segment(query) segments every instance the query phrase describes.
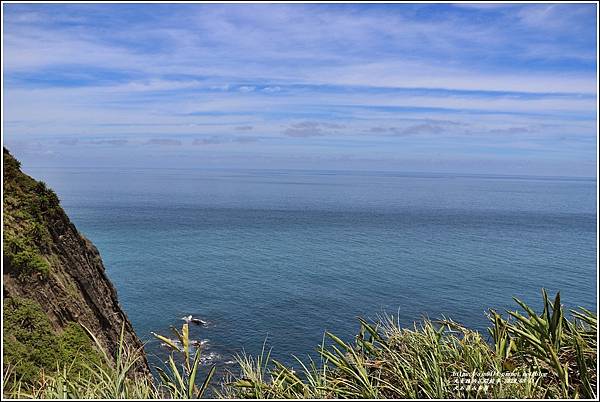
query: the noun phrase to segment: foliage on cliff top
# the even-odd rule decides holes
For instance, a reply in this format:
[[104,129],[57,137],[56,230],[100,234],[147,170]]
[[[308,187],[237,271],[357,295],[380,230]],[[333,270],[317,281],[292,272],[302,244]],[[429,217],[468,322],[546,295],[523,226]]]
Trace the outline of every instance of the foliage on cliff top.
[[48,257],[51,236],[48,229],[51,219],[59,209],[59,200],[56,194],[42,182],[37,181],[20,171],[20,164],[4,147],[3,151],[4,161],[3,165],[4,169],[3,186],[4,191],[3,204],[3,223],[4,233],[3,254],[6,261],[21,281],[42,279],[48,275],[51,268]]

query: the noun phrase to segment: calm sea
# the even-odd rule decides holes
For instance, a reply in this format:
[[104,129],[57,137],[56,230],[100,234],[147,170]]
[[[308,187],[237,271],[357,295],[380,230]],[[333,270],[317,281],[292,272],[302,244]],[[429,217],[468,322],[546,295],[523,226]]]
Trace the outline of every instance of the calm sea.
[[151,356],[165,357],[159,342],[153,340],[150,331],[168,334],[170,325],[181,326],[183,315],[192,314],[209,322],[207,328],[192,327],[193,338],[207,341],[205,357],[225,368],[239,351],[258,354],[265,340],[276,358],[292,363],[290,355],[307,356],[321,343],[325,329],[350,340],[358,329],[357,316],[373,318],[382,313],[396,314],[407,326],[424,315],[437,319],[444,315],[483,331],[487,325],[485,310],[513,308],[512,295],[538,306],[542,286],[553,292],[560,290],[567,307],[582,306],[596,310],[596,179],[578,179],[311,171],[142,170],[96,169],[26,169],[27,173],[46,181],[59,195],[63,206],[77,227],[97,245],[123,306]]

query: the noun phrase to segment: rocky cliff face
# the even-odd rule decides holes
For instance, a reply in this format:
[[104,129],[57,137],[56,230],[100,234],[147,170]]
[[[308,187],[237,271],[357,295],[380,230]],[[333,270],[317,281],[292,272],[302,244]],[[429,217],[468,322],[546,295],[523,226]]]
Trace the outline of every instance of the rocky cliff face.
[[[121,328],[124,328],[124,340],[126,344],[136,348],[142,347],[129,320],[119,304],[116,291],[107,276],[101,258],[95,246],[79,233],[60,206],[57,195],[46,186],[21,172],[19,162],[4,148],[3,215],[4,234],[3,251],[4,270],[3,275],[4,322],[5,329],[4,338],[5,360],[10,356],[8,360],[29,359],[33,367],[48,363],[40,360],[44,353],[32,354],[27,336],[34,336],[35,321],[32,317],[15,319],[15,315],[21,318],[23,303],[43,311],[49,322],[52,332],[60,339],[61,334],[74,323],[82,324],[90,330],[113,356],[118,348]],[[137,369],[139,373],[149,373],[147,362],[144,358]],[[18,356],[22,347],[24,356]]]

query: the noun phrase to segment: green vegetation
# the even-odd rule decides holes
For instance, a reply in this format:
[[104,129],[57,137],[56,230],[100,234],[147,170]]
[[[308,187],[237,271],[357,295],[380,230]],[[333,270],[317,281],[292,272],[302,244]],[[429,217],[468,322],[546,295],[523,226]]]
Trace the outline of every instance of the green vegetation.
[[[239,370],[232,372],[219,384],[213,384],[214,395],[225,398],[257,398],[261,399],[302,398],[594,398],[597,380],[597,319],[595,314],[582,308],[571,312],[571,318],[566,317],[558,293],[552,303],[543,291],[544,310],[540,315],[521,301],[515,299],[522,311],[510,311],[505,318],[494,310],[490,311],[489,343],[482,335],[448,319],[434,322],[426,320],[409,329],[400,327],[397,321],[389,317],[372,324],[360,319],[361,330],[352,342],[346,342],[331,333],[326,334],[330,344],[319,347],[320,362],[298,360],[298,371],[273,360],[264,352],[256,358],[246,355],[238,356]],[[105,354],[104,364],[86,365],[87,369],[74,376],[69,367],[60,367],[56,372],[33,384],[18,379],[5,368],[3,393],[6,397],[68,398],[199,398],[207,388],[214,371],[214,366],[200,387],[196,375],[200,358],[198,349],[192,357],[186,323],[181,332],[175,331],[181,346],[163,336],[154,335],[171,348],[172,353],[164,369],[159,369],[159,377],[155,383],[147,379],[132,380],[128,375],[142,351],[128,350],[121,343],[115,365]]]
[[[174,328],[171,329],[177,337],[181,345],[181,348],[169,338],[153,333],[155,337],[163,342],[170,348],[171,352],[167,364],[166,368],[157,368],[159,374],[161,386],[169,398],[182,399],[197,399],[203,396],[215,371],[215,366],[213,365],[199,388],[196,384],[196,378],[200,362],[201,352],[200,348],[197,348],[192,359],[189,335],[189,327],[187,323],[183,324],[181,333]],[[179,369],[175,361],[174,354],[176,352],[180,353],[183,357],[182,370]]]
[[59,200],[56,194],[46,186],[44,182],[39,182],[24,174],[19,169],[21,164],[4,148],[4,196],[3,201],[4,223],[4,237],[3,252],[9,263],[10,269],[15,270],[18,278],[22,281],[47,277],[51,268],[45,255],[48,253],[51,241],[51,235],[47,229],[52,218],[59,210]]
[[595,314],[584,309],[572,312],[571,321],[565,317],[559,293],[552,304],[543,291],[544,311],[539,316],[529,306],[515,299],[524,312],[511,311],[505,319],[492,309],[489,315],[492,325],[489,329],[493,344],[487,343],[481,334],[446,319],[436,322],[426,320],[412,329],[402,328],[390,317],[372,325],[361,319],[361,331],[353,342],[345,342],[333,334],[326,334],[333,344],[320,348],[321,364],[297,362],[301,368],[298,372],[264,356],[258,359],[242,356],[239,360],[241,371],[239,375],[233,375],[223,387],[221,396],[229,398],[451,398],[595,398],[597,347],[596,341],[597,321]]
[[4,299],[3,313],[4,345],[4,365],[12,368],[12,375],[25,383],[30,383],[38,379],[40,372],[54,372],[59,362],[71,362],[71,369],[73,373],[86,371],[86,364],[91,362],[98,363],[101,357],[94,347],[90,338],[78,324],[71,323],[60,333],[53,329],[50,322],[38,303],[27,299],[9,297]]
[[[208,387],[215,370],[213,366],[199,388],[196,383],[201,354],[201,350],[197,348],[192,358],[188,324],[184,324],[181,333],[173,328],[174,333],[178,336],[181,348],[168,338],[155,334],[156,337],[166,343],[172,351],[165,368],[157,368],[161,380],[156,384],[151,378],[134,373],[134,368],[143,355],[143,351],[130,348],[124,341],[124,326],[121,330],[121,335],[117,353],[114,359],[108,354],[94,335],[88,332],[89,336],[93,339],[99,359],[82,359],[78,356],[74,358],[65,357],[57,361],[57,369],[49,373],[43,373],[33,380],[18,375],[13,364],[5,364],[3,376],[3,396],[7,398],[28,399],[185,399],[202,398]],[[67,335],[74,343],[78,342],[79,336]]]
[[48,262],[33,245],[32,246],[26,237],[15,237],[7,233],[3,249],[4,254],[9,260],[11,268],[17,272],[17,277],[22,281],[26,280],[36,273],[42,278],[47,277],[50,271],[50,266]]
[[[26,382],[15,374],[11,365],[5,365],[3,375],[3,394],[4,398],[27,399],[159,399],[161,395],[150,378],[134,374],[134,367],[142,357],[142,351],[132,349],[123,343],[123,327],[118,349],[114,361],[104,350],[97,338],[87,331],[95,344],[95,349],[100,357],[96,360],[86,360],[78,363],[77,359],[59,361],[55,370],[51,372],[43,372],[35,381]],[[81,364],[82,370],[76,370],[76,364]]]

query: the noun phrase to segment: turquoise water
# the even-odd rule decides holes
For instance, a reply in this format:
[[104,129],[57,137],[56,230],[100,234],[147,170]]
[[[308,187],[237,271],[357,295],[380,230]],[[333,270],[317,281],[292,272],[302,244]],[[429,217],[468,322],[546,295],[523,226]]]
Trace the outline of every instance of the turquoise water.
[[205,357],[226,368],[236,352],[259,353],[265,338],[277,358],[291,363],[290,355],[306,356],[321,343],[325,329],[349,339],[359,330],[355,316],[375,317],[383,312],[397,314],[405,325],[424,315],[437,319],[443,314],[477,329],[485,329],[487,308],[513,308],[512,295],[538,306],[542,286],[552,292],[560,290],[568,307],[580,305],[596,310],[596,179],[577,179],[342,172],[193,170],[25,169],[28,173],[47,182],[58,193],[64,207],[79,230],[97,245],[123,306],[151,356],[165,357],[158,342],[151,339],[150,331],[167,333],[170,325],[180,326],[182,315],[194,314],[208,321],[207,328],[192,327],[193,338],[207,340]]

